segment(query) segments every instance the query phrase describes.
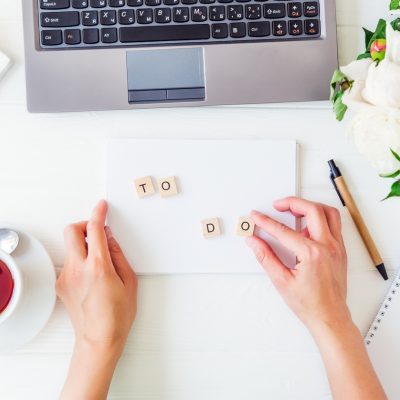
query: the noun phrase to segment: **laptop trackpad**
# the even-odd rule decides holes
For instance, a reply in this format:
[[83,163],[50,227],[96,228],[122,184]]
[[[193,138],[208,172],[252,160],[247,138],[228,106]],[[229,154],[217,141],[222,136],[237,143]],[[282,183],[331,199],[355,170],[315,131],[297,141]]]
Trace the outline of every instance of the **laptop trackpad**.
[[141,50],[129,51],[127,53],[128,95],[129,103],[165,102],[170,101],[197,101],[205,99],[203,48],[186,48],[184,49]]

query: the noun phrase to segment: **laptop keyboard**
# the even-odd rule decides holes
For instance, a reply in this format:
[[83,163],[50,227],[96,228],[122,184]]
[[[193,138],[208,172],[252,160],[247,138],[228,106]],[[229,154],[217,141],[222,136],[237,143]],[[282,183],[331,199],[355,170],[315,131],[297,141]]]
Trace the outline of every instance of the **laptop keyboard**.
[[49,49],[54,48],[106,47],[155,45],[170,44],[174,45],[194,43],[199,44],[234,42],[287,40],[305,40],[320,37],[321,23],[319,1],[257,0],[38,0],[39,31],[41,48]]

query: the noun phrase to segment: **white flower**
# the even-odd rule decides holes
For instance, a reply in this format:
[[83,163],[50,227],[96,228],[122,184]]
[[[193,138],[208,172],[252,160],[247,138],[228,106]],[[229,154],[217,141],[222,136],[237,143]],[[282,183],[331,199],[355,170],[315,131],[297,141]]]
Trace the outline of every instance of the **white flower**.
[[347,127],[347,131],[353,140],[360,153],[364,155],[380,173],[391,173],[399,169],[399,163],[390,152],[390,148],[400,154],[400,111],[396,113],[376,107],[375,109],[357,113]]
[[400,32],[396,31],[392,28],[391,24],[388,24],[386,32],[387,44],[386,55],[386,59],[387,59],[391,62],[398,64],[400,64]]
[[388,22],[387,29],[386,55],[384,60],[377,64],[370,59],[356,61],[340,69],[350,80],[354,81],[350,90],[346,91],[342,99],[343,103],[348,106],[349,111],[356,113],[347,130],[360,152],[382,173],[391,173],[399,168],[399,163],[393,156],[390,149],[400,153],[400,32],[394,30]]
[[386,55],[384,60],[377,65],[373,64],[369,66],[364,89],[361,96],[369,103],[379,107],[392,108],[400,109],[400,32],[394,31],[391,25],[387,23],[387,32]]
[[365,81],[367,77],[369,67],[373,62],[371,58],[367,58],[365,59],[357,60],[352,62],[348,65],[340,68],[343,73],[351,80],[356,81]]
[[365,81],[367,77],[368,71],[370,66],[373,62],[371,58],[366,59],[357,60],[344,67],[341,68],[342,72],[351,80],[354,81],[352,87],[347,91],[345,93],[342,100],[344,104],[354,111],[361,111],[367,108],[372,106],[366,102],[362,96],[365,85]]

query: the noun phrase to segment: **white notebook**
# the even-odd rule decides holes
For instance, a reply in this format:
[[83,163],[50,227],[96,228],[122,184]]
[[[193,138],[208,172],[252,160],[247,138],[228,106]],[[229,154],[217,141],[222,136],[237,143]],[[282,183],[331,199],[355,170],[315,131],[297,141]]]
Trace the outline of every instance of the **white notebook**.
[[[107,190],[110,209],[108,222],[136,270],[140,274],[193,273],[262,273],[261,269],[244,242],[244,238],[236,235],[236,227],[239,217],[246,216],[253,208],[265,212],[294,228],[296,220],[288,213],[279,213],[272,209],[272,200],[297,194],[297,146],[295,141],[245,140],[145,140],[117,139],[109,142],[108,149]],[[138,198],[133,180],[150,175],[155,185],[159,179],[175,175],[180,194],[163,199],[158,192],[148,197]],[[220,219],[223,234],[219,237],[207,239],[203,238],[200,220],[216,217]],[[294,256],[272,241],[274,248],[289,266],[295,264]]]
[[383,303],[365,338],[367,349],[372,362],[383,386],[389,399],[390,400],[400,400],[400,270],[399,270]]

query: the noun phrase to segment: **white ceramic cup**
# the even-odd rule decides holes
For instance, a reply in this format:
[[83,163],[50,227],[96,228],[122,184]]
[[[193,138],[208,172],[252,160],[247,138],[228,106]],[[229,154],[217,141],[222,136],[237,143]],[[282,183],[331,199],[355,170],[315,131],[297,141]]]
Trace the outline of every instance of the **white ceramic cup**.
[[13,257],[1,250],[0,251],[0,259],[7,267],[11,273],[14,283],[13,293],[9,302],[5,309],[0,313],[0,324],[7,320],[15,311],[17,307],[21,297],[23,288],[23,281],[21,272]]

